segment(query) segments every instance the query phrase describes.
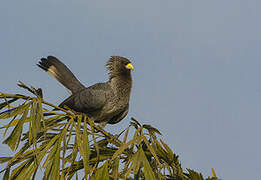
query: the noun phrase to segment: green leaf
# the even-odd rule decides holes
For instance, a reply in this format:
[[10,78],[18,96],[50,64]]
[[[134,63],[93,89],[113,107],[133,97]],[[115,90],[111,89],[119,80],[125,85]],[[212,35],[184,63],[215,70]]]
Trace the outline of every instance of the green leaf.
[[95,175],[95,179],[100,180],[109,180],[109,176],[108,165],[108,161],[107,161],[96,171]]
[[204,179],[201,173],[197,173],[196,171],[189,169],[187,169],[189,173],[189,176],[191,180],[204,180]]
[[60,140],[56,142],[56,148],[54,145],[55,149],[55,153],[54,155],[52,165],[53,163],[52,167],[52,170],[51,175],[52,179],[59,179],[60,171],[60,150],[61,140],[59,139]]
[[0,157],[0,164],[4,163],[12,159],[12,157]]
[[46,169],[44,176],[44,179],[59,179],[60,171],[60,154],[61,148],[60,150],[61,144],[61,142],[62,136],[57,135],[60,137],[56,140],[56,141],[53,147],[50,151],[43,165]]
[[38,102],[39,103],[37,99],[35,98],[31,101],[34,103],[32,103],[30,116],[31,120],[31,132],[32,137],[31,137],[35,146],[36,146],[36,140],[38,132],[40,132],[41,131],[40,126],[41,128],[39,108]]
[[[94,158],[95,164],[94,166],[96,167],[101,159],[99,158],[101,158],[100,154],[100,150],[99,146],[103,147],[107,147],[108,142],[106,138],[98,142],[96,141],[95,132],[93,127],[91,127],[92,137],[94,146],[96,151],[95,154],[96,152],[96,157]],[[91,173],[94,171],[93,169]]]
[[213,168],[211,168],[212,173],[212,177],[217,178],[216,174]]
[[120,148],[116,151],[111,159],[113,160],[119,155],[126,149],[128,148],[128,146],[134,143],[136,139],[133,139],[131,140],[127,143],[126,144],[122,144]]
[[26,167],[27,164],[31,161],[33,161],[31,159],[27,161],[25,161],[22,163],[12,171],[11,175],[11,179],[15,179]]
[[0,114],[0,119],[6,119],[10,118],[14,116],[16,116],[23,113],[26,108],[27,110],[28,106],[32,103],[27,103],[29,104],[24,104],[12,109],[5,111],[1,113]]
[[64,171],[65,169],[66,161],[65,157],[67,149],[68,149],[67,140],[67,133],[69,128],[70,130],[70,126],[73,124],[70,122],[69,121],[63,130],[60,138],[62,138],[63,147],[62,150],[62,171],[60,179],[62,180],[66,178],[64,177],[65,173]]
[[10,172],[10,168],[7,168],[5,171],[5,173],[3,179],[4,180],[9,180]]
[[168,157],[172,160],[170,161],[174,161],[174,154],[172,150],[171,150],[167,144],[166,144],[160,139],[161,144],[162,143],[168,154]]
[[153,148],[150,144],[147,139],[143,134],[141,131],[141,136],[143,139],[143,140],[145,143],[147,147],[155,159],[158,164],[161,169],[162,167],[162,165],[159,160]]
[[131,117],[132,122],[129,123],[137,129],[142,126],[140,124],[134,117]]
[[112,169],[112,176],[114,180],[118,180],[119,179],[118,174],[119,176],[119,164],[120,158],[117,157],[113,162]]
[[18,100],[20,98],[14,98],[5,102],[1,103],[0,104],[0,110],[6,106]]
[[157,155],[164,159],[165,161],[169,163],[170,162],[166,151],[165,151],[159,142],[156,138],[157,137],[153,136],[152,137],[154,144],[156,144],[156,151]]
[[90,151],[88,135],[87,128],[87,123],[86,116],[84,116],[84,120],[83,131],[82,137],[83,138],[77,137],[81,139],[78,140],[78,145],[79,151],[83,159],[83,160],[85,175],[86,176],[88,175],[90,171],[89,162]]
[[[73,149],[71,155],[69,155],[71,164],[70,165],[66,170],[65,173],[66,171],[65,179],[67,176],[70,180],[70,176],[71,178],[77,170],[76,171],[74,166],[75,160],[76,158],[78,153],[77,142],[77,137],[75,137],[74,142]],[[73,124],[75,125],[75,123],[73,120]]]
[[76,171],[76,180],[78,180],[79,179],[78,174]]
[[[21,119],[20,117],[20,119],[16,119],[12,121],[10,121],[12,122],[8,124],[3,126],[4,127],[0,127],[0,129],[7,128],[14,126],[16,126]],[[26,122],[30,122],[30,118],[28,116],[25,121]]]
[[145,125],[141,126],[149,131],[149,133],[153,134],[156,133],[160,135],[162,135],[159,130],[155,128],[150,125],[144,124]]
[[154,174],[154,172],[153,172],[148,160],[147,159],[147,158],[143,150],[142,149],[141,147],[139,151],[141,151],[141,156],[144,168],[144,171],[145,179],[154,180],[156,180],[156,178]]
[[13,130],[8,138],[2,143],[7,144],[8,144],[9,147],[14,151],[19,145],[20,141],[23,128],[23,124],[24,124],[28,113],[28,109],[27,108],[24,112],[23,116],[22,117]]
[[42,98],[42,92],[41,88],[37,89],[35,89],[35,88],[31,86],[31,87],[26,86],[23,82],[19,81],[17,85],[20,87],[21,87],[27,90],[37,96],[41,98]]
[[[40,151],[31,150],[36,152],[33,153],[37,153],[35,157],[34,155],[31,159],[30,158],[27,162],[25,166],[20,172],[17,177],[17,179],[22,179],[22,178],[26,179],[30,179],[32,175],[38,168],[40,163],[46,154],[57,140],[59,137],[59,135],[58,135],[54,137],[44,146],[44,148]],[[57,160],[57,156],[56,155],[56,160],[54,157],[54,160],[58,161]],[[60,169],[60,165],[59,167],[55,167],[59,169]],[[57,152],[58,154],[59,156],[59,152]],[[56,169],[52,170],[55,171]],[[53,149],[55,147],[54,145]]]
[[140,150],[138,151],[133,155],[132,156],[129,161],[131,164],[126,173],[125,174],[125,178],[128,178],[132,170],[133,172],[134,176],[135,175],[139,172],[138,171],[140,168],[142,161],[142,155]]
[[126,142],[128,135],[130,127],[130,125],[127,129],[122,142],[125,143],[126,143]]

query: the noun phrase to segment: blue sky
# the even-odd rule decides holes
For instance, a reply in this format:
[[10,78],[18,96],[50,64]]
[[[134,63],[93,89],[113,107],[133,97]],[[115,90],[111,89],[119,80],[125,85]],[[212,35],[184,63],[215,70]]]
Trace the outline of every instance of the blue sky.
[[[199,0],[195,1],[189,0],[84,0],[67,1],[63,0],[14,0],[0,2],[0,59],[1,69],[0,74],[1,86],[0,91],[8,93],[25,93],[15,85],[19,79],[27,84],[43,88],[45,99],[53,103],[59,103],[68,96],[67,91],[51,77],[35,65],[40,58],[49,55],[54,55],[63,61],[86,86],[108,80],[104,65],[110,55],[119,55],[131,59],[135,68],[133,75],[134,83],[131,100],[130,111],[127,118],[118,124],[106,128],[114,132],[127,126],[129,122],[129,117],[134,116],[142,123],[150,124],[158,128],[163,134],[163,138],[180,157],[183,168],[191,168],[201,172],[206,176],[211,174],[212,167],[220,178],[232,180],[260,179],[261,161],[260,127],[261,89],[260,77],[261,57],[261,26],[260,22],[261,14],[261,1],[257,0]],[[10,154],[8,147],[1,144],[0,157]]]

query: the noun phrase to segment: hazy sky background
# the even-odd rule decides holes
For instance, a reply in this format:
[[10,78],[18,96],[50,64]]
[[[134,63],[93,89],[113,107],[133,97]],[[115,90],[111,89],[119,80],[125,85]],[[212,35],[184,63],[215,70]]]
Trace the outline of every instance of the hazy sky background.
[[[107,74],[103,65],[111,55],[120,55],[131,59],[135,68],[133,75],[134,83],[128,117],[118,124],[106,128],[117,133],[129,124],[129,117],[134,116],[142,123],[150,124],[158,128],[163,134],[164,139],[179,156],[183,168],[191,168],[203,173],[205,177],[211,174],[211,168],[215,169],[217,175],[224,180],[234,180],[261,179],[261,154],[260,132],[261,94],[260,72],[261,62],[261,0],[135,0],[11,0],[0,2],[0,78],[1,82],[0,91],[7,93],[26,93],[15,85],[21,79],[24,83],[43,89],[46,100],[58,104],[69,95],[67,91],[50,76],[35,65],[42,56],[54,55],[64,62],[86,86],[91,85],[96,82],[107,81]],[[0,157],[10,154],[9,148],[1,144]],[[3,133],[1,130],[1,142]]]

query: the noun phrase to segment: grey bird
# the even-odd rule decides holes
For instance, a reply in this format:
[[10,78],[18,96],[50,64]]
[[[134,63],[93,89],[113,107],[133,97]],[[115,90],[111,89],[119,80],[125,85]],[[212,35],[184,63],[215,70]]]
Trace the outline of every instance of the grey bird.
[[85,87],[74,75],[69,69],[68,67],[55,57],[51,56],[46,57],[48,58],[42,58],[37,65],[41,68],[46,71],[57,80],[71,92],[71,96],[64,100],[59,106],[60,107],[66,106],[77,112],[85,113],[92,121],[99,123],[103,126],[107,124],[115,124],[119,122],[127,115],[129,108],[129,104],[130,96],[132,85],[132,81],[131,70],[134,70],[133,66],[129,60],[123,57],[117,56],[111,56],[111,57],[106,64],[107,70],[109,74],[109,81],[102,83],[98,83],[88,87]]

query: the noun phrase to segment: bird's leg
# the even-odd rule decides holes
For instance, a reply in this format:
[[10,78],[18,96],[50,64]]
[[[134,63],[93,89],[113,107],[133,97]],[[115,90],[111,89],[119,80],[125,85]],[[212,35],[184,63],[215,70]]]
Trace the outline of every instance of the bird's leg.
[[[105,129],[104,128],[107,124],[107,122],[105,121],[101,122],[98,124],[98,129],[94,130],[97,132],[102,132],[100,131]],[[111,140],[117,140],[118,138],[121,134],[117,135],[113,135],[111,133],[109,137],[113,139]]]
[[117,140],[117,139],[128,129],[126,128],[118,134],[114,135],[113,134],[113,139]]
[[100,128],[104,129],[104,128],[107,124],[107,122],[105,121],[101,122],[100,121],[99,126]]
[[[105,121],[103,122],[101,122],[97,125],[98,129],[95,129],[95,131],[96,133],[100,131],[101,129],[104,130],[105,125],[106,127],[107,122]],[[94,121],[93,120],[93,122],[94,122]]]

